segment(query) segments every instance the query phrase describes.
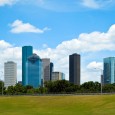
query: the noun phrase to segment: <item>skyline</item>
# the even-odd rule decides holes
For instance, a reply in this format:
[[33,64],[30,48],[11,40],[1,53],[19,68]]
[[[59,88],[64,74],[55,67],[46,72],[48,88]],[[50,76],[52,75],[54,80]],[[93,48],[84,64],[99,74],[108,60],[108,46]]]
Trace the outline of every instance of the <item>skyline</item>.
[[59,0],[51,1],[53,0],[33,0],[28,0],[22,0],[24,1],[18,0],[1,0],[0,3],[0,50],[1,55],[0,66],[3,70],[3,63],[11,60],[16,62],[18,66],[18,80],[21,80],[21,46],[31,45],[34,49],[34,53],[36,53],[42,58],[50,58],[54,65],[54,70],[64,72],[68,81],[69,77],[69,55],[74,54],[72,53],[77,53],[81,55],[81,83],[88,81],[100,81],[100,76],[101,72],[98,70],[94,70],[94,68],[102,68],[103,64],[103,58],[108,57],[114,57],[115,51],[115,39],[114,41],[115,33],[115,18],[114,20],[115,15],[114,11],[115,1],[111,0],[78,0],[80,1],[75,0],[71,1],[72,0],[63,0],[63,2]]

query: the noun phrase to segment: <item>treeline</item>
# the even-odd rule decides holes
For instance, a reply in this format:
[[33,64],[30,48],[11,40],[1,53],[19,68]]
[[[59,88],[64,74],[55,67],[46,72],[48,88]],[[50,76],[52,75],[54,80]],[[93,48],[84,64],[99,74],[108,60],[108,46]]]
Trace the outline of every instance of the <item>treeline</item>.
[[[22,84],[17,84],[14,86],[10,86],[6,89],[4,86],[4,82],[3,84],[1,80],[0,82],[0,94],[2,94],[2,91],[4,95],[21,95],[36,94],[64,94],[79,93],[100,93],[101,91],[101,84],[98,82],[94,82],[92,81],[86,82],[79,86],[77,85],[75,85],[71,83],[69,83],[69,81],[64,80],[60,80],[58,81],[53,81],[55,82],[49,81],[50,82],[45,82],[44,87],[42,87],[36,88],[36,89],[29,85],[25,86],[20,85]],[[115,93],[115,84],[107,84],[109,85],[104,85],[102,88],[103,93]]]

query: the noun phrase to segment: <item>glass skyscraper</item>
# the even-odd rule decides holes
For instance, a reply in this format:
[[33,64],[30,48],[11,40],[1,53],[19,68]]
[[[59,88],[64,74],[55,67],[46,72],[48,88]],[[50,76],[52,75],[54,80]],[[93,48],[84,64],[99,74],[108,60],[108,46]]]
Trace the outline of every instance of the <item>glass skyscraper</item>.
[[104,83],[105,84],[111,84],[115,83],[115,57],[107,57],[109,58],[104,58],[104,78],[103,76],[104,80],[103,79]]
[[80,85],[80,55],[75,53],[71,55],[69,55],[69,82],[75,84],[76,85]]
[[52,78],[52,73],[54,70],[54,65],[51,61],[50,64],[50,81]]
[[25,86],[26,84],[26,66],[27,58],[33,54],[33,47],[31,46],[23,46],[22,49],[22,85]]
[[26,65],[26,85],[30,85],[34,87],[35,88],[37,88],[42,85],[41,83],[43,78],[43,74],[42,61],[38,55],[34,54],[30,56],[29,55]]

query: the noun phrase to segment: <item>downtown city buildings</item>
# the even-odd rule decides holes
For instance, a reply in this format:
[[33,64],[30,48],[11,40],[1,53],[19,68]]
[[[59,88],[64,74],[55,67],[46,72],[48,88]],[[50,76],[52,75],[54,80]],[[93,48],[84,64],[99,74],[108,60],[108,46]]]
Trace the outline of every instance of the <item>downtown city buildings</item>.
[[23,46],[22,49],[22,84],[23,86],[30,85],[34,87],[35,88],[36,88],[42,85],[43,76],[43,72],[41,71],[43,71],[42,64],[40,57],[36,54],[33,54],[33,47],[31,46]]
[[[33,53],[33,47],[31,46],[23,46],[22,49],[22,84],[23,86],[30,85],[34,87],[35,88],[37,88],[41,86],[44,86],[44,82],[60,80],[64,80],[65,78],[65,74],[63,72],[55,71],[54,70],[54,65],[51,61],[50,63],[50,58],[40,58],[37,54]],[[75,54],[70,55],[69,58],[69,82],[72,83],[76,85],[80,85],[80,55],[75,53]],[[15,85],[17,83],[15,79],[15,83],[12,85]],[[6,80],[5,81],[9,80],[7,79],[9,78],[5,77]],[[15,78],[17,79],[17,73]],[[12,65],[11,68],[13,68]],[[17,72],[17,67],[16,70]]]
[[[44,82],[52,81],[61,80],[65,79],[65,74],[62,73],[64,72],[54,71],[54,65],[51,61],[50,63],[50,58],[40,58],[37,54],[33,53],[33,47],[31,46],[23,46],[22,49],[22,86],[31,85],[35,88],[42,86],[44,86]],[[76,85],[80,85],[80,72],[81,68],[80,61],[80,55],[76,53],[69,55],[69,82],[74,84]],[[103,59],[103,70],[102,81],[104,85],[107,84],[111,84],[115,83],[115,57],[108,57]],[[11,86],[12,85],[14,86],[17,82],[17,65],[16,63],[12,61],[9,61],[4,64],[4,77],[5,87]],[[16,66],[13,66],[14,65]]]
[[[22,84],[23,86],[30,85],[34,87],[35,88],[42,86],[44,86],[44,82],[47,82],[52,80],[53,78],[53,74],[52,74],[54,70],[54,66],[52,62],[50,62],[50,58],[40,58],[37,54],[33,53],[33,47],[31,46],[23,46],[22,49]],[[63,74],[63,79],[65,78]]]

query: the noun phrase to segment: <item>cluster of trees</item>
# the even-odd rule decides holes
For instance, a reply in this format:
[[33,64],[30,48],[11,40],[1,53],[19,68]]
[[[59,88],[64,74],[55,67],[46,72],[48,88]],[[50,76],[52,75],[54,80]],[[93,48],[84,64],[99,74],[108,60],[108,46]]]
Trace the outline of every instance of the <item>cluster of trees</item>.
[[[0,92],[2,95],[2,90],[4,95],[16,95],[31,94],[56,94],[60,93],[62,94],[67,93],[65,94],[74,93],[100,93],[101,89],[101,84],[98,82],[94,82],[92,81],[86,82],[79,86],[77,85],[75,85],[71,83],[69,83],[69,81],[64,80],[61,80],[57,81],[53,81],[55,82],[49,81],[50,82],[45,82],[44,87],[42,87],[36,88],[36,89],[29,85],[25,86],[20,85],[22,84],[17,84],[14,86],[10,86],[6,89],[4,86],[4,84],[1,80],[0,83]],[[103,93],[115,93],[115,84],[107,84],[102,87],[103,91]]]

